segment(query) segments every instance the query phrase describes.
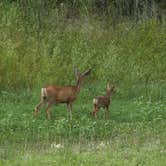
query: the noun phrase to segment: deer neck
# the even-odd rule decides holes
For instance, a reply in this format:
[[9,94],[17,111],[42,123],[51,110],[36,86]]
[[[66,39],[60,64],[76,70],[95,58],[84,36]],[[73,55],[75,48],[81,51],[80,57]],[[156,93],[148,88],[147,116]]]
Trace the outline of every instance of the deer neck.
[[82,81],[78,80],[76,85],[77,93],[79,93],[82,85]]

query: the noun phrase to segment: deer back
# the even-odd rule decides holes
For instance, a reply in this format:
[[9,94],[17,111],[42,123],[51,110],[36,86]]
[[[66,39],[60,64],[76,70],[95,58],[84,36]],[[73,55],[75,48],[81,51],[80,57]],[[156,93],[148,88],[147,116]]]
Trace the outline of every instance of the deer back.
[[43,87],[41,93],[42,99],[48,102],[53,103],[69,103],[73,102],[76,98],[80,90],[82,82],[86,76],[90,74],[91,69],[88,70],[82,73],[81,73],[77,70],[79,69],[75,70],[75,74],[77,83],[75,86],[62,86],[50,85]]
[[45,89],[44,91],[46,92],[45,97],[46,98],[48,102],[63,103],[71,102],[75,100],[77,96],[78,92],[77,94],[77,90],[76,86],[58,86],[51,85],[47,86],[43,89]]

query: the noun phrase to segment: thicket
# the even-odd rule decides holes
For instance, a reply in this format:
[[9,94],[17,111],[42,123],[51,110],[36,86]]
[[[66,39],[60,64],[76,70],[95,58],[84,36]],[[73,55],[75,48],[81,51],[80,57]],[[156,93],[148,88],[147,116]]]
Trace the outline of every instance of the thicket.
[[158,87],[158,94],[162,91],[163,83],[165,84],[166,72],[166,25],[164,15],[159,14],[164,8],[164,1],[160,1],[162,8],[155,6],[157,1],[138,1],[140,4],[132,3],[137,1],[114,1],[80,1],[45,1],[39,0],[35,1],[31,0],[27,1],[17,0],[2,0],[0,3],[0,89],[20,89],[25,88],[30,89],[42,86],[49,83],[64,84],[74,83],[73,66],[76,65],[82,70],[88,68],[92,68],[92,74],[89,80],[90,84],[92,81],[110,80],[119,86],[134,91],[143,85],[143,89],[150,85],[154,88]]

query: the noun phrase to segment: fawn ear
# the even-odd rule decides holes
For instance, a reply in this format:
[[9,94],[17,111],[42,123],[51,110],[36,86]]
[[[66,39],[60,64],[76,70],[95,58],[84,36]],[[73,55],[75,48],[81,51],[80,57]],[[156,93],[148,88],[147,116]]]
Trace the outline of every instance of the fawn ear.
[[107,89],[111,89],[110,83],[111,82],[107,81]]
[[90,74],[91,73],[91,69],[89,69],[87,70],[80,75],[85,76],[86,76]]
[[115,85],[112,85],[111,88],[112,91],[116,90],[115,89]]

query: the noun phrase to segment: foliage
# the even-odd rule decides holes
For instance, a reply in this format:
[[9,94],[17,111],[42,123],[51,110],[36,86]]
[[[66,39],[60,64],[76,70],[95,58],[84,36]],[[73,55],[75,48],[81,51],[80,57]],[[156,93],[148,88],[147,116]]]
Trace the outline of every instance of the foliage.
[[[158,84],[160,93],[162,91],[161,86],[165,81],[166,55],[165,57],[166,47],[165,36],[166,34],[165,23],[161,24],[154,19],[146,20],[136,24],[134,22],[127,20],[112,26],[111,19],[106,22],[92,16],[84,16],[79,19],[64,19],[64,10],[62,13],[56,9],[52,10],[45,16],[41,16],[41,20],[32,12],[28,12],[25,14],[16,3],[0,3],[0,85],[0,89],[20,89],[24,88],[29,89],[42,86],[49,83],[66,84],[73,83],[74,78],[73,73],[73,66],[76,65],[82,70],[89,67],[93,68],[91,77],[88,82],[95,80],[105,80],[109,79],[119,87],[123,87],[129,90],[139,85],[145,85],[145,88],[148,89],[147,85],[151,84],[154,85]],[[132,95],[136,91],[131,91]]]

